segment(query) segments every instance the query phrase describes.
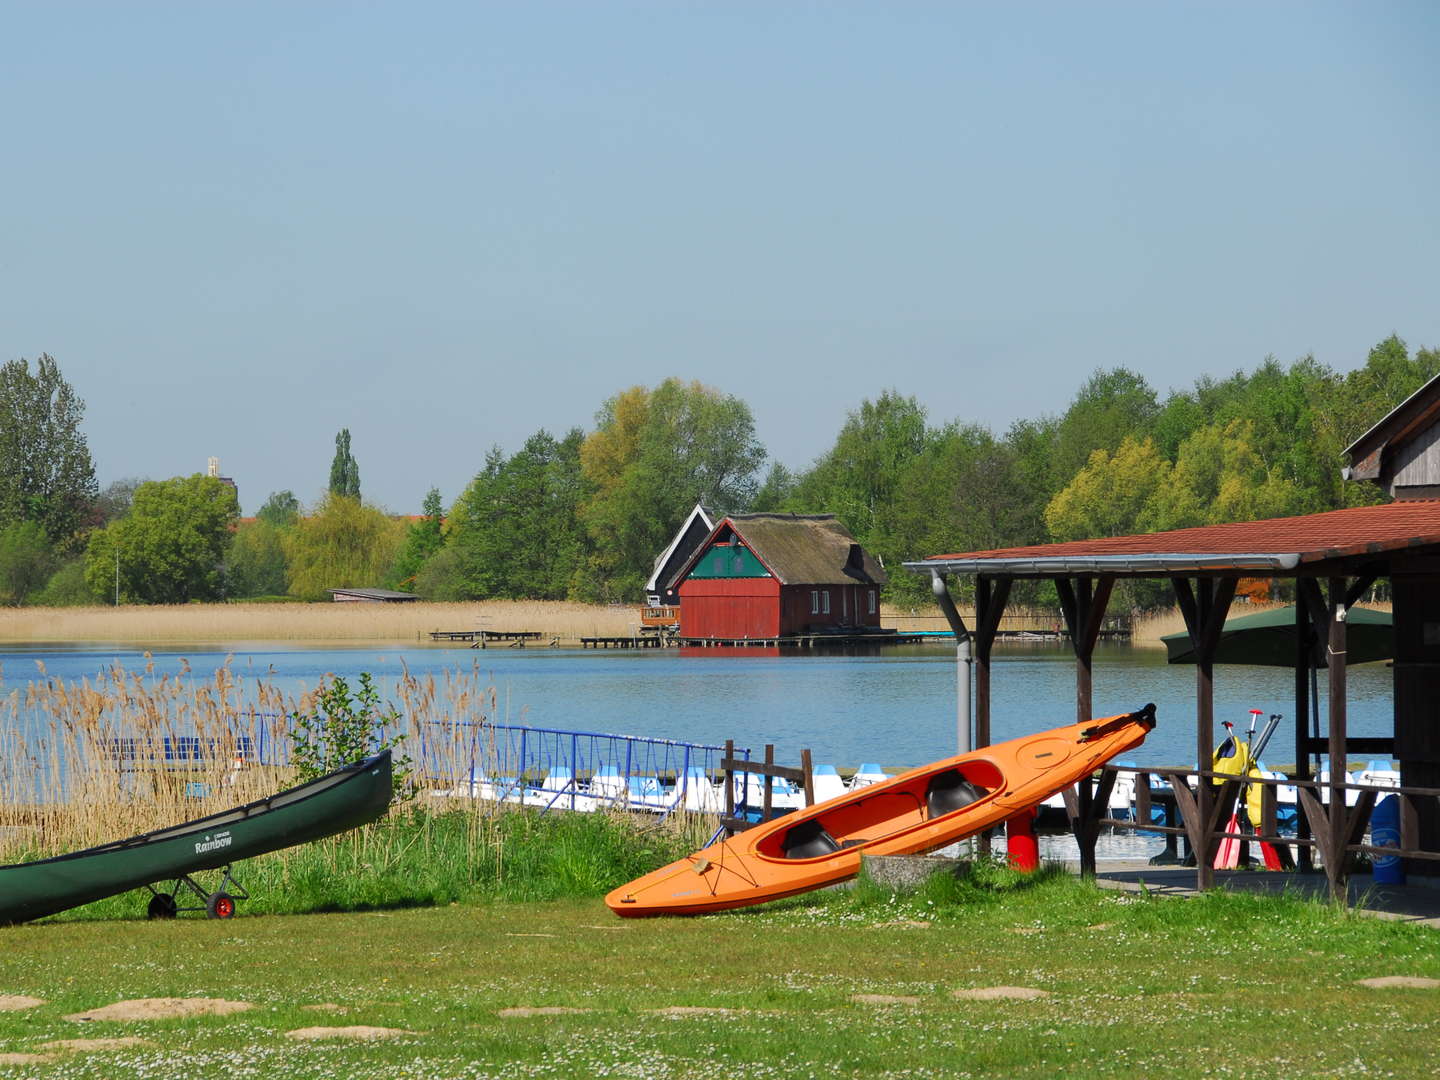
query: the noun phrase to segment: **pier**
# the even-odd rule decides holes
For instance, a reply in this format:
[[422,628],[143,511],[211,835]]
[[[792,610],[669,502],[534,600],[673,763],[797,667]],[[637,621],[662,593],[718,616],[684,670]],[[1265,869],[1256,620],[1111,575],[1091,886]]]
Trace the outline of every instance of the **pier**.
[[[478,629],[474,630],[445,631],[435,630],[430,632],[431,641],[450,641],[471,642],[471,648],[486,648],[491,643],[508,643],[508,647],[517,648],[524,648],[528,642],[541,640],[546,636],[540,631],[520,631]],[[551,647],[557,646],[559,641],[558,637],[553,637],[549,643]]]

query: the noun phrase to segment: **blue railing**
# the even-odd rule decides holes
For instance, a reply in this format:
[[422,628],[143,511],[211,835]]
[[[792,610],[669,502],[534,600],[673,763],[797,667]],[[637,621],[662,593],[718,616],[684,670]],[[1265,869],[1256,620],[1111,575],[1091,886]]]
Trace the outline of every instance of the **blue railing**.
[[[598,802],[666,812],[685,806],[689,785],[704,777],[708,792],[720,773],[719,764],[726,750],[724,746],[636,736],[560,729],[464,722],[456,724],[426,724],[418,731],[419,742],[406,744],[414,771],[427,782],[454,791],[468,790],[479,796],[542,808],[593,809]],[[750,751],[735,747],[734,755],[748,759]]]

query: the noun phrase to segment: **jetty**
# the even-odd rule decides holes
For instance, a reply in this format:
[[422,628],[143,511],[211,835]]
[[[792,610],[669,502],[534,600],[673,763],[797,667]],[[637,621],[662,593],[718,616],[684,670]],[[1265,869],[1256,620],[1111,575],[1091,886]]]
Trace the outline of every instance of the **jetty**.
[[[542,631],[477,629],[473,630],[444,631],[436,630],[430,632],[431,641],[450,641],[471,642],[471,648],[486,648],[492,643],[506,643],[513,648],[524,648],[528,642],[539,642],[546,636]],[[559,638],[553,636],[548,644],[552,647],[558,646]]]

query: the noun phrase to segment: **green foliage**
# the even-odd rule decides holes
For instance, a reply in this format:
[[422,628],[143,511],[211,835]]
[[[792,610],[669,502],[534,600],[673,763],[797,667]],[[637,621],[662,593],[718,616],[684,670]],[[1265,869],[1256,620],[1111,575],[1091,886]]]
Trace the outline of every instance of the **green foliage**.
[[41,589],[55,569],[56,556],[43,528],[38,522],[20,521],[0,529],[0,605],[15,606],[25,604],[30,597]]
[[488,453],[485,467],[456,502],[450,521],[450,546],[455,549],[461,594],[467,598],[483,597],[564,599],[583,567],[587,546],[580,519],[584,484],[580,466],[583,432],[574,428],[559,442],[543,430],[530,437],[520,451],[508,459],[497,448]]
[[303,600],[325,600],[328,588],[375,587],[393,563],[403,537],[404,526],[379,510],[351,497],[329,494],[311,514],[283,533],[282,542],[289,570],[289,593]]
[[694,382],[687,384],[671,377],[652,391],[636,386],[607,401],[597,417],[597,429],[583,441],[580,456],[586,491],[581,515],[593,546],[588,568],[575,582],[575,592],[591,599],[637,598],[655,560],[697,501],[723,514],[747,509],[756,492],[755,476],[767,454],[756,438],[751,410],[743,401]]
[[329,487],[330,494],[355,499],[360,499],[360,484],[358,464],[351,453],[351,437],[347,427],[336,435],[336,451],[330,468]]
[[935,435],[927,428],[925,410],[914,397],[902,397],[894,391],[885,391],[873,402],[867,400],[849,414],[832,448],[798,481],[784,508],[803,513],[835,513],[860,544],[890,564],[912,554],[887,543],[888,531],[899,510],[898,494],[902,476],[911,464],[933,446]]
[[86,558],[82,555],[65,561],[50,577],[42,588],[31,597],[30,601],[34,606],[59,607],[90,606],[101,601],[86,579]]
[[218,479],[197,474],[188,477],[140,484],[136,490],[130,515],[91,534],[86,553],[86,581],[95,595],[112,597],[118,567],[120,600],[129,603],[173,603],[220,599],[223,589],[222,562],[238,512],[233,488]]
[[1063,482],[1088,464],[1095,450],[1116,451],[1125,439],[1140,439],[1150,434],[1160,410],[1155,393],[1142,376],[1121,367],[1109,371],[1097,370],[1080,389],[1071,405],[1056,427],[1053,452],[1058,476]]
[[288,489],[271,494],[257,512],[257,520],[265,522],[277,528],[284,528],[294,525],[300,517],[300,504],[293,492]]
[[[362,671],[353,695],[345,677],[333,676],[323,680],[310,709],[291,716],[291,763],[296,767],[299,783],[315,779],[372,754],[388,749],[398,751],[406,736],[394,731],[400,716],[395,707],[383,705],[370,673]],[[396,792],[403,789],[409,778],[409,761],[395,753],[392,757],[392,774]]]
[[423,503],[421,520],[410,523],[407,529],[405,542],[387,578],[389,586],[400,589],[413,589],[420,570],[445,544],[443,528],[444,520],[443,506],[438,488],[431,488],[427,493]]
[[751,502],[750,510],[757,513],[781,511],[793,495],[797,478],[786,466],[778,461],[774,461]]
[[0,364],[0,528],[21,521],[39,522],[52,543],[66,542],[83,524],[97,492],[94,468],[85,438],[79,428],[86,406],[61,375],[54,359],[42,353],[33,375],[25,358]]
[[242,598],[281,595],[287,590],[287,567],[284,546],[284,530],[265,518],[258,518],[252,522],[241,523],[230,542],[227,560],[227,594],[233,598]]

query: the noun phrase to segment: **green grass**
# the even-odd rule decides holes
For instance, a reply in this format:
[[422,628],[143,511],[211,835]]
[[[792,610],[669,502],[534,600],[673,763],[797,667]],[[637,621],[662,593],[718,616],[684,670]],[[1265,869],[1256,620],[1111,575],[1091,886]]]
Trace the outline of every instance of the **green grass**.
[[[516,810],[489,814],[460,811],[436,813],[417,806],[331,839],[245,861],[233,873],[252,897],[239,903],[243,914],[292,914],[401,908],[489,900],[527,901],[596,896],[701,846],[707,826],[700,823],[660,822],[619,814],[546,814]],[[147,890],[137,890],[65,912],[53,921],[126,919],[143,914],[151,895]],[[208,889],[219,885],[219,871],[194,875]],[[191,894],[181,893],[182,903],[199,903]]]
[[[626,921],[613,918],[596,896],[617,874],[595,869],[589,847],[658,845],[639,861],[663,858],[658,833],[627,836],[623,822],[585,825],[582,815],[537,820],[527,816],[503,827],[512,862],[488,883],[472,871],[434,872],[406,893],[397,866],[335,862],[336,871],[380,880],[362,903],[403,905],[340,913],[256,915],[286,903],[313,911],[338,902],[333,883],[292,873],[296,898],[258,897],[227,923],[190,917],[163,923],[96,915],[3,929],[0,992],[48,999],[39,1009],[0,1014],[0,1052],[24,1051],[50,1039],[139,1035],[154,1045],[7,1069],[0,1076],[139,1078],[149,1076],[359,1078],[959,1076],[1067,1077],[1432,1075],[1440,1038],[1440,991],[1366,989],[1355,980],[1388,973],[1440,977],[1440,936],[1434,930],[1371,919],[1313,902],[1215,893],[1192,901],[1107,893],[1053,869],[1028,878],[992,865],[900,896],[869,883],[705,918]],[[209,996],[254,1002],[256,1009],[224,1018],[76,1025],[62,1016],[124,998]],[[283,1032],[305,1026],[353,1024],[403,1028],[416,1034],[384,1043],[292,1043]],[[999,985],[1037,987],[1052,995],[1037,1001],[957,1001],[954,990]],[[590,1012],[502,1019],[500,1009],[554,1005]],[[439,818],[413,831],[405,865],[417,866],[425,829],[444,830]],[[914,997],[915,1004],[858,1004],[857,993]],[[654,1011],[676,1006],[731,1010],[675,1015]],[[556,846],[559,872],[533,849]],[[433,839],[430,858],[461,845]],[[307,1011],[326,1002],[344,1013]]]

